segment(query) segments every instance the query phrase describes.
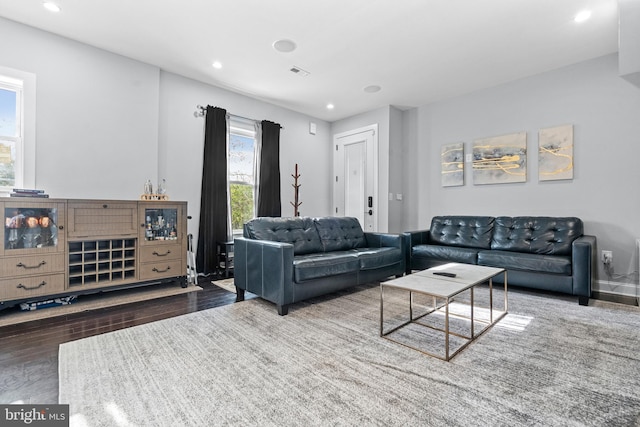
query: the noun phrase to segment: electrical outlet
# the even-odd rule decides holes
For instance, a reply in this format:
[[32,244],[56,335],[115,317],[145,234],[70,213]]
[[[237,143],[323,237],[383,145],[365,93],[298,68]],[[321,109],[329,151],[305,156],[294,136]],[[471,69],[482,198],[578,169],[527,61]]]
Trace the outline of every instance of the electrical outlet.
[[607,251],[603,250],[602,253],[602,261],[604,265],[611,265],[613,260],[613,258],[612,251]]

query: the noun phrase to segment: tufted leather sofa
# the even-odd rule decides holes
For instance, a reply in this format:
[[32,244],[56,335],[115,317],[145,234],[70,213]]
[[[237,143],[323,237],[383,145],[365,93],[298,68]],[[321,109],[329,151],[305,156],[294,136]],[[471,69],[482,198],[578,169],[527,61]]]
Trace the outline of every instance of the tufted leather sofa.
[[382,233],[363,232],[357,218],[343,217],[324,217],[318,218],[302,217],[280,218],[260,217],[245,223],[242,237],[234,239],[234,281],[239,301],[243,300],[245,291],[253,293],[264,299],[276,303],[278,314],[286,316],[290,304],[357,285],[386,278],[393,275],[402,276],[406,268],[404,236]]
[[[407,258],[407,274],[414,270],[422,270],[449,262],[456,262],[503,268],[507,270],[508,285],[512,285],[554,291],[577,296],[581,305],[588,305],[596,269],[596,237],[583,234],[583,222],[577,217],[537,217],[531,216],[513,217],[467,216],[437,216],[432,219],[430,230],[404,232]],[[498,276],[494,281],[503,282],[503,276]]]

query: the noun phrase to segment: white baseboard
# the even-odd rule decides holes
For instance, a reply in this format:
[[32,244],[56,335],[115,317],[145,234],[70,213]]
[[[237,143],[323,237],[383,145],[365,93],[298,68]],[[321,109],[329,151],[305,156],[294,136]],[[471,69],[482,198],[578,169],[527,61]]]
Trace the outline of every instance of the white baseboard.
[[609,281],[603,280],[599,280],[594,283],[595,287],[592,291],[604,293],[614,294],[638,298],[640,298],[640,291],[639,287],[637,283],[628,283]]

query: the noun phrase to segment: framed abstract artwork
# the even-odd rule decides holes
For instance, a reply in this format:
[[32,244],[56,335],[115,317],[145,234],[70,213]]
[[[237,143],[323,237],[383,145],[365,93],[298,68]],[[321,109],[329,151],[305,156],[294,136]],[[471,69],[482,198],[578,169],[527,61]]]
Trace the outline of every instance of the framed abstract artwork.
[[478,139],[473,142],[473,180],[474,184],[493,184],[526,182],[527,159],[526,132],[520,132],[501,136]]
[[560,126],[541,129],[539,131],[538,177],[540,181],[563,180],[568,180],[573,179],[573,125],[562,125]]
[[464,143],[454,143],[452,144],[443,145],[441,151],[441,181],[443,187],[458,186],[464,185]]

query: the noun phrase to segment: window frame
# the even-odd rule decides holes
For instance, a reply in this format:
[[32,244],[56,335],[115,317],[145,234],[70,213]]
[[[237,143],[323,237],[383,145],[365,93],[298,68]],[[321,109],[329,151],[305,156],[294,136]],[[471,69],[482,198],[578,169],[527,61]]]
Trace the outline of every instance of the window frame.
[[[247,185],[252,187],[252,197],[253,195],[252,205],[253,217],[255,218],[257,181],[256,172],[257,138],[257,132],[255,126],[255,122],[232,117],[229,120],[229,133],[228,137],[229,145],[228,151],[231,152],[230,142],[231,138],[231,135],[237,135],[242,137],[251,138],[253,141],[253,162],[252,166],[253,170],[253,184],[244,184],[246,183],[231,180],[231,170],[230,166],[231,158],[230,154],[228,155],[227,180],[229,191],[229,214],[230,218],[229,223],[232,224],[231,218],[232,214],[231,209],[231,197],[230,190],[231,184]],[[243,233],[243,229],[232,229],[231,230],[233,236],[241,236]]]
[[35,157],[36,111],[36,75],[31,73],[6,67],[0,65],[0,85],[4,89],[16,91],[19,95],[16,100],[17,117],[16,132],[16,137],[0,137],[4,140],[14,141],[16,156],[14,165],[15,169],[14,186],[0,186],[0,195],[8,195],[13,188],[35,188],[35,167],[36,161]]
[[23,152],[23,134],[24,130],[23,123],[23,81],[6,76],[0,75],[0,90],[15,93],[15,131],[13,135],[0,135],[0,143],[5,142],[9,145],[13,145],[15,153],[14,159],[14,183],[10,186],[4,186],[0,185],[0,191],[8,192],[13,188],[18,186],[18,184],[23,182],[24,157]]

